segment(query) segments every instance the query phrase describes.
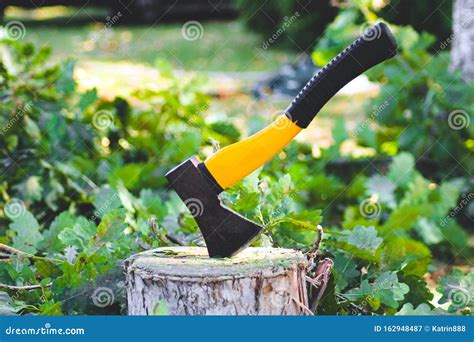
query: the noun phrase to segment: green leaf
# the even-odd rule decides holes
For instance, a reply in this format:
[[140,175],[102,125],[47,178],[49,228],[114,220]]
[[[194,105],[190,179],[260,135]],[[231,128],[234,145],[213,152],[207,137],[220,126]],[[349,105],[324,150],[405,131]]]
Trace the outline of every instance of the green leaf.
[[66,228],[72,229],[76,223],[77,217],[69,212],[63,212],[57,216],[51,224],[49,228],[45,233],[45,238],[48,248],[52,252],[61,252],[66,246],[59,238],[60,233]]
[[113,210],[118,209],[122,206],[120,199],[119,193],[108,185],[103,185],[96,194],[94,200],[93,204],[96,210],[95,209],[94,215],[97,217],[101,217],[106,214],[107,214]]
[[347,131],[345,126],[346,122],[347,121],[343,118],[336,118],[334,127],[332,131],[332,136],[337,146],[338,145],[339,145],[347,139],[348,137]]
[[400,203],[400,206],[410,206],[417,205],[425,203],[429,201],[429,197],[433,190],[434,189],[430,186],[430,182],[417,173],[414,177],[413,181],[408,184],[408,188],[404,195],[403,199]]
[[398,315],[421,316],[434,315],[439,314],[434,310],[432,310],[430,306],[428,304],[424,303],[415,308],[414,309],[413,304],[409,303],[407,303],[403,305],[403,307],[395,314]]
[[[339,251],[344,251],[356,258],[370,263],[377,263],[380,261],[375,249],[371,247],[379,246],[382,241],[377,235],[373,233],[373,227],[366,228],[362,226],[357,226],[355,231],[344,231],[334,234],[337,232],[331,232],[330,238],[324,240],[325,244],[334,248]],[[369,241],[364,241],[366,235],[369,239]],[[366,247],[368,248],[361,248]]]
[[96,234],[96,227],[94,222],[90,221],[83,217],[78,217],[74,223],[72,227],[69,227],[62,229],[57,238],[62,242],[64,246],[75,246],[79,251],[85,250],[88,246],[91,240]]
[[375,195],[378,196],[378,201],[386,204],[390,207],[393,207],[395,205],[395,201],[394,192],[396,187],[394,183],[388,178],[384,176],[378,175],[374,175],[367,180],[366,187],[366,194],[369,196]]
[[417,223],[416,230],[426,244],[437,244],[444,240],[444,236],[441,230],[436,224],[429,220],[425,218],[421,218]]
[[7,315],[15,315],[17,311],[13,304],[13,301],[8,293],[3,291],[0,291],[0,316]]
[[147,164],[143,163],[129,163],[124,166],[115,168],[109,176],[109,181],[111,185],[115,187],[122,183],[126,185],[128,189],[135,190],[139,190],[139,183],[141,179],[141,176],[145,173]]
[[97,233],[95,237],[97,242],[106,243],[104,242],[114,241],[118,239],[123,238],[125,228],[127,228],[127,225],[124,221],[123,210],[113,210],[108,214],[104,215],[100,223],[97,228]]
[[227,138],[232,142],[237,141],[240,137],[241,136],[240,131],[231,123],[222,121],[218,121],[210,124],[210,129]]
[[418,43],[419,39],[419,35],[412,27],[408,26],[404,26],[402,27],[398,27],[396,33],[397,41],[399,41],[401,50],[408,52],[416,48],[416,44]]
[[357,268],[357,265],[354,259],[353,255],[337,251],[334,254],[334,262],[333,273],[336,281],[335,284],[337,291],[340,292],[343,290],[356,279],[361,275]]
[[259,193],[255,192],[246,192],[242,191],[237,198],[233,206],[234,209],[239,212],[246,213],[250,213],[252,212],[258,207],[260,198]]
[[296,228],[301,228],[310,230],[314,231],[318,231],[317,225],[322,221],[321,210],[314,210],[312,211],[304,211],[300,213],[296,214],[291,214],[282,218],[276,220],[272,224],[289,223]]
[[36,141],[40,141],[41,139],[41,132],[38,126],[28,115],[24,115],[24,127],[26,132],[30,137],[32,139]]
[[393,160],[389,167],[389,171],[388,176],[393,182],[399,186],[404,187],[413,179],[415,172],[415,160],[412,154],[406,152],[402,152],[393,158]]
[[75,62],[71,60],[66,60],[68,61],[63,62],[61,66],[62,67],[62,71],[58,80],[57,85],[57,91],[63,95],[70,94],[75,91],[76,87],[76,83],[74,79]]
[[41,234],[39,229],[39,225],[37,221],[34,217],[29,211],[25,209],[23,213],[19,216],[12,219],[13,223],[9,225],[10,229],[14,231],[16,234],[13,238],[13,247],[14,247],[24,252],[32,254],[36,253],[43,238],[42,234]]
[[406,275],[423,276],[428,271],[428,267],[431,263],[431,251],[422,243],[411,239],[399,237],[391,238],[385,242],[381,252],[381,258],[383,263],[393,270],[401,270]]
[[398,274],[399,278],[399,281],[404,283],[408,285],[411,291],[405,296],[406,301],[411,303],[414,305],[418,305],[423,303],[427,303],[431,302],[434,296],[427,284],[423,278],[418,276],[408,275],[408,276],[402,273]]
[[98,100],[97,90],[94,86],[94,88],[89,90],[82,94],[79,103],[79,108],[83,111],[84,111],[90,106]]
[[39,309],[42,316],[59,316],[64,314],[61,310],[62,302],[59,302],[49,301],[40,305]]
[[140,202],[142,207],[148,215],[153,215],[159,222],[168,214],[167,208],[159,196],[149,189],[142,189],[140,192]]
[[355,300],[359,301],[367,299],[371,299],[373,307],[376,307],[377,300],[391,308],[398,308],[400,301],[404,300],[405,296],[409,291],[409,287],[403,283],[399,283],[397,275],[395,272],[384,272],[371,283],[366,279],[362,281],[360,288],[356,288],[349,291],[344,295],[351,300]]
[[135,213],[135,209],[134,204],[135,200],[134,196],[130,193],[122,182],[119,182],[117,186],[118,190],[118,194],[121,202],[124,208],[130,213]]
[[413,228],[418,220],[422,208],[415,206],[403,206],[394,210],[386,222],[380,229],[385,233],[390,233],[396,230],[409,230]]
[[27,178],[25,182],[21,184],[20,188],[22,193],[22,198],[27,201],[33,202],[38,201],[42,198],[42,193],[43,189],[40,183],[40,177],[35,176],[31,176]]
[[440,304],[449,303],[448,312],[454,313],[468,308],[472,313],[474,310],[474,272],[469,272],[465,275],[460,269],[456,269],[450,274],[440,279],[437,291],[443,295],[439,301]]
[[357,247],[357,248],[371,250],[375,250],[379,247],[383,240],[383,239],[377,236],[377,230],[372,226],[366,227],[362,226],[358,226],[353,229],[355,230],[350,231],[347,237],[347,242]]
[[468,246],[469,240],[469,236],[467,232],[453,221],[449,221],[449,223],[443,227],[443,235],[449,245],[451,249],[454,254],[458,254],[459,252],[464,250]]
[[280,177],[276,183],[272,183],[269,188],[270,192],[268,197],[273,203],[277,203],[281,201],[287,197],[295,188],[290,174],[285,174],[284,176]]
[[458,203],[458,199],[459,199],[462,187],[464,182],[457,180],[447,181],[442,183],[439,187],[439,201],[437,205],[437,211],[442,215],[448,214],[448,211],[455,207]]
[[59,266],[52,261],[46,260],[37,260],[36,262],[35,260],[35,265],[38,275],[43,278],[55,277],[59,275],[60,275],[60,271]]

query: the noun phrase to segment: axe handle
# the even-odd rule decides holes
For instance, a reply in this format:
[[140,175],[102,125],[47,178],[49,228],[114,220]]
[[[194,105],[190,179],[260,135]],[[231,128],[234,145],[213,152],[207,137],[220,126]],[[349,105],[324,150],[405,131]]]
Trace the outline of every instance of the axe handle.
[[334,58],[314,75],[304,87],[286,110],[286,115],[300,127],[306,128],[323,106],[342,88],[352,80],[374,66],[396,55],[397,45],[393,35],[386,24],[382,23],[378,24],[370,28],[360,37]]
[[372,67],[396,55],[396,44],[393,36],[385,24],[379,23],[371,28],[337,56],[333,59],[314,76],[309,81],[286,110],[284,114],[263,130],[239,142],[226,147],[211,155],[200,167],[208,177],[215,189],[219,192],[234,184],[264,164],[293,139],[302,129],[306,128],[323,106],[343,87],[353,79]]
[[285,115],[281,115],[271,124],[265,128],[251,136],[238,142],[223,148],[209,157],[201,166],[205,168],[205,172],[210,180],[214,182],[214,188],[223,190],[237,182],[264,164],[293,139],[302,129],[294,123]]

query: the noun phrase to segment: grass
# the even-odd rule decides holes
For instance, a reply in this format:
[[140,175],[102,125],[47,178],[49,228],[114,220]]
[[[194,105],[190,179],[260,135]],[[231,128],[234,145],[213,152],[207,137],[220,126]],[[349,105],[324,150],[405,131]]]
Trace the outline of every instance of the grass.
[[179,69],[190,70],[233,71],[255,71],[270,70],[286,62],[293,61],[298,57],[295,53],[277,50],[264,50],[261,43],[266,39],[246,29],[239,21],[201,21],[202,30],[198,29],[198,40],[186,40],[182,32],[183,24],[170,22],[160,23],[154,26],[121,25],[120,18],[109,29],[105,26],[107,14],[102,11],[87,8],[77,9],[62,7],[54,7],[31,10],[25,10],[13,7],[7,9],[5,21],[20,20],[26,27],[26,39],[40,45],[49,45],[54,49],[56,58],[72,57],[85,61],[125,61],[153,65],[157,59],[166,59]]

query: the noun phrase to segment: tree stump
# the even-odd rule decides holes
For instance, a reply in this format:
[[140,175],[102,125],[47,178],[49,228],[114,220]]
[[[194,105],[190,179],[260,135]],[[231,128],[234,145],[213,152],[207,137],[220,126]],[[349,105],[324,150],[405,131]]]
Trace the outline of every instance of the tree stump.
[[147,251],[133,256],[126,260],[125,265],[127,284],[128,315],[151,315],[157,313],[157,307],[165,307],[166,312],[171,315],[300,315],[306,313],[308,303],[305,276],[307,263],[303,253],[294,250],[275,248],[248,248],[232,258],[218,259],[209,259],[206,249],[201,247],[168,247]]
[[448,43],[452,38],[451,61],[451,68],[461,70],[464,78],[468,83],[474,80],[474,44],[472,43],[474,40],[474,0],[455,0],[453,7],[453,34],[447,39]]

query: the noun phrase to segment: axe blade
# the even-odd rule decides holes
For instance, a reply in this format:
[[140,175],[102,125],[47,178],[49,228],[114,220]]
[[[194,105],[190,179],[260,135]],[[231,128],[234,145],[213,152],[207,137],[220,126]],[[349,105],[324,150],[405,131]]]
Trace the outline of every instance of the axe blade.
[[196,157],[191,157],[169,171],[166,176],[171,186],[186,205],[197,223],[205,240],[208,251],[210,257],[229,257],[234,255],[247,246],[261,233],[263,227],[251,221],[234,211],[222,205],[218,197],[218,194],[204,174],[198,168],[199,162]]

